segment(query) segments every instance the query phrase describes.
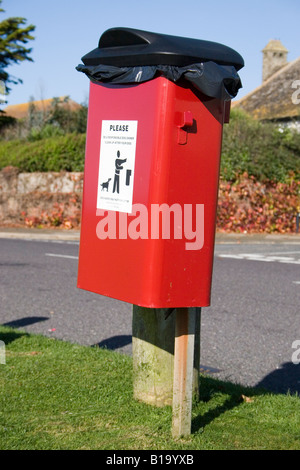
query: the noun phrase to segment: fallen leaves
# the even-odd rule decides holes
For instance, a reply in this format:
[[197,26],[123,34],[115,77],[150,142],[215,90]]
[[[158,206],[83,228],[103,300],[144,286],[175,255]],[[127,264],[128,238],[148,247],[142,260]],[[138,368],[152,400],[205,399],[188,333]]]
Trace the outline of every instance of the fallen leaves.
[[296,216],[300,208],[300,182],[291,177],[287,183],[276,183],[272,182],[264,183],[256,180],[253,176],[249,177],[246,172],[234,183],[230,184],[224,181],[220,181],[219,190],[219,197],[217,213],[217,229],[227,232],[250,233],[295,233],[296,229]]
[[249,397],[246,397],[248,396],[242,394],[241,397],[242,401],[246,403],[253,403],[254,401],[254,399]]

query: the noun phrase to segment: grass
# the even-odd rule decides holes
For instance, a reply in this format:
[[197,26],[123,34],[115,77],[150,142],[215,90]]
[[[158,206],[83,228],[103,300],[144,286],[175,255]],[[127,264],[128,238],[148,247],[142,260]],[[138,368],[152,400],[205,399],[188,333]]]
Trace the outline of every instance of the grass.
[[201,376],[201,400],[193,405],[192,434],[189,438],[174,440],[171,436],[172,407],[157,408],[135,401],[132,397],[132,359],[128,356],[96,347],[86,347],[36,335],[5,327],[0,327],[0,340],[5,342],[6,364],[0,364],[0,450],[69,450],[73,449],[124,450],[174,450],[231,449],[240,450],[253,449],[283,450],[287,449],[300,450],[300,400],[298,396],[274,394],[229,383],[225,383],[206,376]]

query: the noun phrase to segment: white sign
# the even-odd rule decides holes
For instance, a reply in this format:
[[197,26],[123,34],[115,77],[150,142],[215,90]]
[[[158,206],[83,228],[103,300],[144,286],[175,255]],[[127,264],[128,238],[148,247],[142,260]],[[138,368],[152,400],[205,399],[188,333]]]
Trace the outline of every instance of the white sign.
[[102,123],[98,185],[97,198],[97,209],[102,209],[130,213],[132,212],[132,204],[134,180],[134,173],[136,149],[137,127],[137,121],[123,121],[103,120]]

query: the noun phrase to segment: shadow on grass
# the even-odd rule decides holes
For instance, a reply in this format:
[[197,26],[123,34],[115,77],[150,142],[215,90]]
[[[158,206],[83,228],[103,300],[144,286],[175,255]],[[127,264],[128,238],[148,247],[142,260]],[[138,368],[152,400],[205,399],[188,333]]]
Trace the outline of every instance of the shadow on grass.
[[197,432],[209,424],[221,415],[235,408],[248,401],[251,402],[254,397],[278,394],[285,395],[287,394],[299,396],[300,386],[300,364],[296,365],[292,363],[283,363],[280,368],[273,371],[267,375],[254,387],[248,387],[228,382],[224,382],[205,375],[200,376],[200,399],[198,404],[200,409],[202,403],[208,403],[207,411],[201,412],[197,416],[192,419],[192,433]]
[[43,317],[34,316],[30,317],[25,317],[2,324],[1,326],[5,327],[6,331],[0,331],[0,340],[4,342],[6,345],[10,343],[23,336],[28,336],[30,335],[23,331],[18,331],[17,328],[21,328],[35,323],[48,320],[48,317]]
[[3,341],[5,345],[7,345],[13,342],[23,336],[30,336],[26,333],[12,330],[11,331],[3,332],[0,331],[0,341]]
[[[249,388],[227,382],[223,382],[217,379],[206,376],[201,376],[200,381],[200,398],[199,405],[203,402],[210,404],[212,401],[210,408],[205,412],[200,414],[192,419],[192,434],[202,429],[224,413],[242,404],[246,400],[259,395],[271,393],[266,390],[260,389]],[[227,395],[227,399],[221,397]],[[214,407],[213,401],[217,401]],[[215,397],[220,396],[219,400]]]

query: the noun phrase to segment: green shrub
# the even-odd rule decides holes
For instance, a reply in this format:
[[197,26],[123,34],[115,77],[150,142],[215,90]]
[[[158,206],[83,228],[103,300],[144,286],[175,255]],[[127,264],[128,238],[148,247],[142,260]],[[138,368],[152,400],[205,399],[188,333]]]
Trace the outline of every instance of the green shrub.
[[256,121],[245,113],[239,110],[234,109],[231,113],[231,119],[229,124],[224,126],[221,166],[221,175],[223,179],[230,181],[236,181],[237,177],[245,172],[250,176],[253,176],[260,181],[268,181],[283,182],[287,181],[292,173],[298,180],[300,177],[300,134],[287,128],[282,128],[272,123],[267,123]]
[[67,134],[67,135],[51,137],[35,141],[23,141],[19,140],[9,141],[2,141],[0,145],[0,169],[10,165],[19,168],[20,171],[27,172],[32,172],[39,171],[43,172],[50,171],[83,171],[84,167],[85,142],[86,138],[85,134]]
[[30,131],[28,136],[28,140],[31,141],[35,141],[53,137],[65,135],[65,133],[62,128],[56,125],[50,124],[46,124],[45,126],[41,128],[37,127],[33,127]]

